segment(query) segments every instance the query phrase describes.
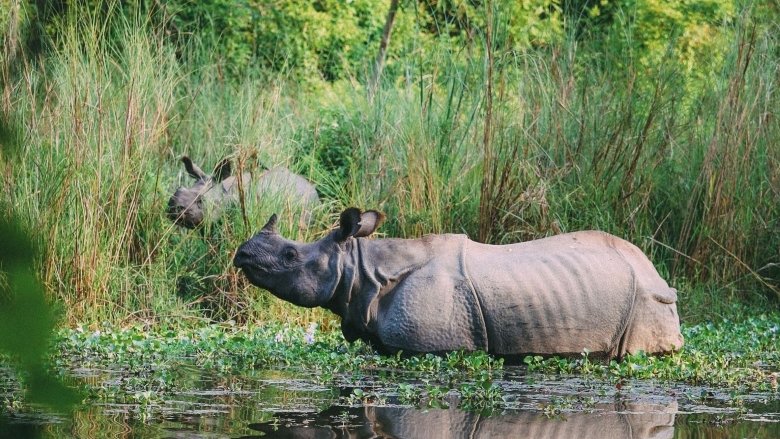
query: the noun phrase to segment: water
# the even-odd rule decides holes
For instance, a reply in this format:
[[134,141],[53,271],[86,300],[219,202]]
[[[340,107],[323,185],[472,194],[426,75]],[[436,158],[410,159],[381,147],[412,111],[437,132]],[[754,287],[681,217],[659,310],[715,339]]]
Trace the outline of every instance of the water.
[[[447,393],[440,401],[449,408],[414,407],[398,403],[397,385],[377,376],[341,376],[328,385],[318,383],[301,370],[257,371],[239,375],[223,375],[204,372],[192,367],[181,366],[170,384],[148,383],[150,391],[135,382],[138,378],[117,370],[76,369],[71,372],[75,379],[106,390],[98,402],[79,408],[71,415],[57,415],[36,409],[5,409],[6,416],[0,418],[0,437],[156,437],[177,438],[270,437],[293,438],[467,438],[516,437],[553,438],[780,438],[780,395],[773,393],[734,394],[720,389],[639,381],[623,381],[618,389],[614,383],[577,377],[548,377],[524,374],[524,369],[509,367],[498,383],[505,398],[503,409],[482,413],[457,409],[459,402],[456,392]],[[13,376],[8,370],[0,369],[0,403],[8,404],[15,386]],[[353,395],[355,387],[363,390],[362,401]]]

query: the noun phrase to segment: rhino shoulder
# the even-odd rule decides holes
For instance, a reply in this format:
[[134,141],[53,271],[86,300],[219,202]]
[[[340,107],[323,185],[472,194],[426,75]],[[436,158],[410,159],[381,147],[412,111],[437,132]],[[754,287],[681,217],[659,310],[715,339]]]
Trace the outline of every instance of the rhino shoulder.
[[471,241],[466,234],[462,234],[447,233],[445,234],[428,234],[424,235],[420,238],[423,242],[430,243],[434,243],[438,242],[445,243],[459,243],[465,241]]
[[[221,181],[220,184],[223,194],[228,195],[234,194],[238,189],[239,179],[235,176],[230,176]],[[249,173],[244,173],[241,177],[241,184],[245,187],[250,182],[251,177]]]

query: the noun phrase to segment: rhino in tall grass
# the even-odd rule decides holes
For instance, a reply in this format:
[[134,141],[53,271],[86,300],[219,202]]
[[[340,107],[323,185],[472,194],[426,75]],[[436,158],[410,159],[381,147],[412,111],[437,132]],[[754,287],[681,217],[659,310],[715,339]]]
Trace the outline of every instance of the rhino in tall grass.
[[[217,166],[213,176],[205,174],[189,157],[183,155],[182,159],[186,172],[196,181],[192,187],[179,187],[168,201],[167,217],[179,225],[191,229],[196,228],[206,221],[216,221],[225,209],[239,202],[239,180],[232,173],[230,161],[223,159]],[[241,175],[241,184],[244,191],[251,196],[283,199],[302,209],[302,223],[307,223],[312,209],[320,203],[316,190],[309,181],[283,167],[276,167],[264,171],[253,179],[250,173],[246,172]]]
[[304,307],[323,306],[340,316],[342,332],[347,340],[363,339],[384,352],[441,352],[455,350],[483,350],[496,355],[542,354],[574,354],[586,351],[611,358],[637,352],[662,353],[677,350],[683,345],[676,305],[676,290],[667,285],[641,250],[623,239],[598,231],[575,232],[511,245],[490,245],[478,243],[458,234],[430,235],[417,239],[367,239],[380,225],[385,217],[378,212],[349,208],[341,214],[339,227],[314,243],[301,243],[285,239],[277,231],[274,214],[260,232],[239,247],[233,260],[252,284],[265,289],[280,298]]

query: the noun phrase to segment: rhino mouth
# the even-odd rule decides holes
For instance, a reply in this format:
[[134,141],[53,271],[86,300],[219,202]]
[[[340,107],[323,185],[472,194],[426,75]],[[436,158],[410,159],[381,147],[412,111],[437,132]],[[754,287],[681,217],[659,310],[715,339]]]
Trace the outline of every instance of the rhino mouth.
[[173,211],[169,211],[167,216],[175,224],[189,229],[193,229],[197,228],[200,224],[200,222],[194,220],[186,215],[186,213]]
[[195,229],[200,225],[200,221],[198,221],[185,209],[180,206],[176,205],[169,205],[165,215],[175,224],[189,229]]
[[246,267],[248,267],[251,261],[251,256],[246,252],[240,248],[239,248],[235,255],[233,259],[233,264],[236,268],[243,269]]
[[263,288],[263,284],[262,280],[264,272],[253,265],[250,257],[239,251],[235,256],[233,260],[233,265],[237,268],[241,270],[251,283],[262,288]]

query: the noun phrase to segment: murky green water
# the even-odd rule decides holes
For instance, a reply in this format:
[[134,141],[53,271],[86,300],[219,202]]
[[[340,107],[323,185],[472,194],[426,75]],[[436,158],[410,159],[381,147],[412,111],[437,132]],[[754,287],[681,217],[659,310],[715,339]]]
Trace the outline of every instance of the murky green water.
[[[451,408],[412,407],[398,403],[397,387],[378,377],[337,377],[328,385],[319,384],[302,370],[261,371],[229,376],[206,374],[192,367],[178,369],[177,388],[189,389],[147,392],[126,384],[137,378],[114,370],[77,369],[72,372],[74,379],[115,390],[115,395],[108,391],[101,402],[77,409],[72,415],[53,415],[40,410],[6,408],[0,418],[0,437],[165,437],[186,438],[259,437],[308,438],[369,438],[378,437],[423,438],[475,437],[596,438],[780,438],[780,402],[778,393],[738,395],[716,389],[646,382],[622,382],[619,390],[613,383],[573,377],[569,378],[524,375],[522,369],[509,367],[499,382],[506,401],[505,408],[488,413],[459,410],[456,393],[446,395],[442,401]],[[15,386],[11,372],[0,370],[0,402],[6,400]],[[355,387],[363,389],[363,402],[352,395]]]

